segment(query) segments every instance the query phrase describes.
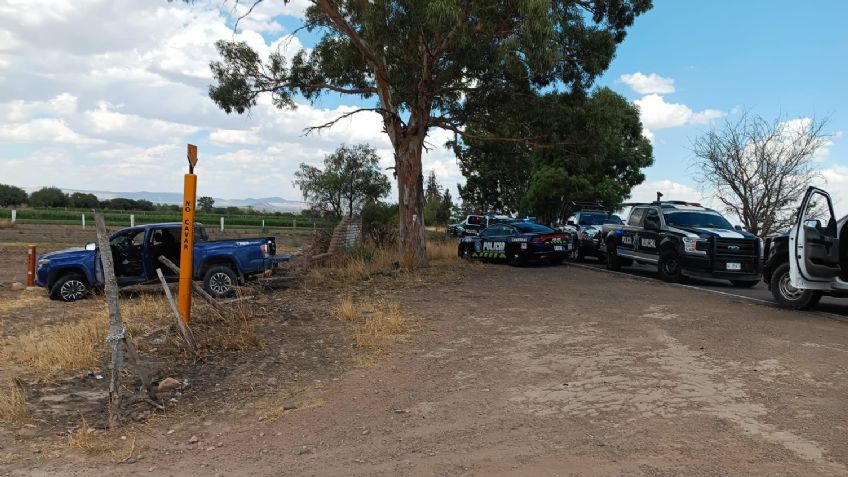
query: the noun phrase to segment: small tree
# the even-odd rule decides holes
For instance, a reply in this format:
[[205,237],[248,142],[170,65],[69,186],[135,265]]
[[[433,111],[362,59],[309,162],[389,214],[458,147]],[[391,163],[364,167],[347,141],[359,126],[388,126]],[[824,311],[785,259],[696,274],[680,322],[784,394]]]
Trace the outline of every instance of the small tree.
[[359,211],[366,202],[375,201],[387,195],[391,189],[390,183],[379,167],[379,158],[374,149],[367,145],[343,146],[324,158],[324,170],[305,164],[300,164],[300,170],[295,173],[296,180],[294,182],[301,190],[305,199],[310,202],[316,211],[328,210],[339,219],[345,214],[352,216]]
[[208,196],[203,196],[197,199],[198,208],[199,208],[201,212],[206,213],[212,213],[215,202],[213,198]]
[[32,193],[29,198],[29,204],[34,207],[64,207],[67,205],[68,199],[67,195],[60,189],[56,187],[45,187]]
[[5,207],[16,207],[27,202],[28,197],[26,192],[21,188],[12,185],[0,184],[0,206]]
[[88,209],[96,209],[99,205],[99,200],[95,195],[90,193],[74,192],[69,196],[68,200],[68,204],[70,207]]
[[693,164],[703,175],[698,176],[702,188],[714,191],[713,196],[724,205],[726,211],[737,216],[747,230],[756,235],[767,236],[792,224],[795,208],[808,186],[819,176],[812,164],[813,155],[828,141],[828,135],[824,133],[825,122],[812,119],[804,119],[788,121],[778,119],[770,122],[757,115],[745,114],[736,122],[727,121],[720,127],[709,131],[694,141],[693,148],[695,159]]

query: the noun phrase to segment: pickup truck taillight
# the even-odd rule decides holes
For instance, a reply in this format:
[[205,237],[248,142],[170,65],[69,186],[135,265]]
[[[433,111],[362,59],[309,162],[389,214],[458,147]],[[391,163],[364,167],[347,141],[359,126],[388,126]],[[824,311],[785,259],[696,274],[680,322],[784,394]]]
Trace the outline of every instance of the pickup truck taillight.
[[266,257],[266,258],[270,256],[270,245],[267,243],[263,243],[265,244],[260,245],[260,249],[262,252],[264,257]]

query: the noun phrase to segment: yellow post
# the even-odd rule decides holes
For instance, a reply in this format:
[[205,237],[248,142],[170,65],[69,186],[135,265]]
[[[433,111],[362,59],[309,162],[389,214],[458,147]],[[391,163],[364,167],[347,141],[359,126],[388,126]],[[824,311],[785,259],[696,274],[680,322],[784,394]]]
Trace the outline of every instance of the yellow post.
[[190,320],[191,308],[191,298],[193,266],[193,249],[197,176],[193,173],[194,167],[197,162],[197,146],[189,144],[187,148],[187,153],[189,164],[189,173],[184,175],[184,192],[181,235],[180,269],[178,295],[178,309],[184,323],[188,324]]

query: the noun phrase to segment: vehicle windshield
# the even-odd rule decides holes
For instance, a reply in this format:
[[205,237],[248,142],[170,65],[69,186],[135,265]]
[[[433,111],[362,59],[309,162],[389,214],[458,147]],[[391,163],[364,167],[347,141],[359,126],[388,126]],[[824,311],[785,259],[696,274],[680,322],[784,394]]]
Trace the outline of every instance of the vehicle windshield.
[[623,225],[623,222],[621,218],[617,215],[610,215],[604,218],[604,224],[610,224]]
[[716,212],[708,211],[663,210],[663,214],[666,224],[670,226],[687,227],[713,228],[718,229],[733,229],[733,227],[726,219]]
[[546,226],[538,224],[532,223],[513,223],[513,227],[522,233],[552,233],[556,231]]
[[606,215],[598,213],[600,214],[581,214],[578,221],[578,225],[584,226],[597,225],[602,225],[605,223]]

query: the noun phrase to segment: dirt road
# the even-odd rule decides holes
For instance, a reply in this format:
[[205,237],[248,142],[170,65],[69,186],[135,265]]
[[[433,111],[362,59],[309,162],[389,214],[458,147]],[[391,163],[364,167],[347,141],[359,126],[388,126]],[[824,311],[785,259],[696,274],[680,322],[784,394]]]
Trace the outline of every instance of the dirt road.
[[569,266],[519,269],[486,265],[470,272],[460,285],[433,285],[399,295],[406,311],[420,315],[422,328],[376,367],[355,369],[305,391],[314,405],[274,421],[259,420],[249,411],[186,425],[169,434],[167,426],[152,426],[142,440],[143,458],[130,464],[99,464],[77,458],[46,461],[37,468],[17,469],[13,474],[290,475],[848,475],[848,406],[848,324],[816,315],[785,311],[707,294]]

